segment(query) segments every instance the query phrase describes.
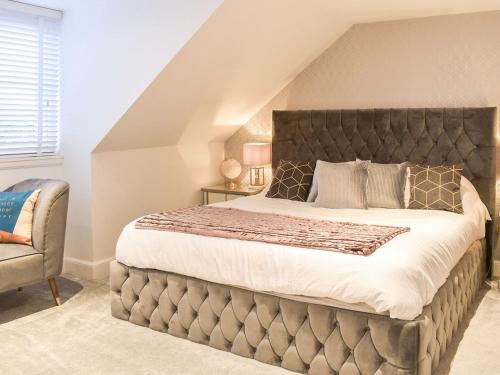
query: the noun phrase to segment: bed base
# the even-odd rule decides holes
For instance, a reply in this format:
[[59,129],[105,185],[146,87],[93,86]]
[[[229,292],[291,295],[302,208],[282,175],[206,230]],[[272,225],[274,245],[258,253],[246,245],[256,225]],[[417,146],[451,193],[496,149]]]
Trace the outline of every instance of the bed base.
[[226,351],[298,372],[319,375],[333,374],[392,375],[429,375],[437,366],[480,288],[485,277],[485,242],[478,241],[473,244],[453,270],[445,284],[440,288],[431,304],[425,307],[422,314],[414,320],[409,321],[393,319],[386,316],[366,313],[296,301],[162,271],[129,267],[115,261],[111,263],[111,312],[114,317]]

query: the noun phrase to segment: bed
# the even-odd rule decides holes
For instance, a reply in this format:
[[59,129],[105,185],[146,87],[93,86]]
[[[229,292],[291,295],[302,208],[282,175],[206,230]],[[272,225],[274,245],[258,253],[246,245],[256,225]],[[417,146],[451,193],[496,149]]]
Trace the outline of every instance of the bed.
[[[411,227],[410,232],[399,235],[368,257],[303,249],[263,243],[192,235],[184,233],[137,230],[132,222],[124,230],[117,244],[117,260],[111,264],[111,310],[114,317],[294,371],[313,374],[431,374],[438,364],[488,272],[491,250],[492,227],[477,215],[461,215],[440,211],[371,209],[367,210],[332,210],[313,207],[308,203],[266,198],[259,195],[219,204],[249,211],[276,213],[293,213],[298,216],[350,222],[396,224]],[[458,109],[402,109],[303,111],[274,111],[273,116],[273,168],[282,159],[349,161],[358,158],[383,163],[394,163],[406,161],[435,164],[464,162],[464,174],[472,183],[492,216],[495,204],[495,159],[494,134],[496,110],[492,108],[462,108]]]

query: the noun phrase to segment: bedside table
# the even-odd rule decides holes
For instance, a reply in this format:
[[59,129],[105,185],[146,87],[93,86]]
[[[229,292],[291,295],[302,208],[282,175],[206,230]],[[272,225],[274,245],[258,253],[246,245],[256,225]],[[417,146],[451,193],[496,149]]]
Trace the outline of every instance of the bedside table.
[[263,187],[258,189],[254,188],[250,188],[247,186],[239,186],[234,189],[229,189],[226,185],[223,184],[200,188],[203,193],[203,204],[210,204],[210,194],[214,194],[223,195],[225,201],[243,196],[248,196],[255,195],[261,192],[265,188]]

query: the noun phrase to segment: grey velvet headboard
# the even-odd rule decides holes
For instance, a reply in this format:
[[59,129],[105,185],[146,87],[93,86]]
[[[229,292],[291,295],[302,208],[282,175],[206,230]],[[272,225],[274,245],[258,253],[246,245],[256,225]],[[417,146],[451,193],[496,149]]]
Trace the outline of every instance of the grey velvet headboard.
[[[449,108],[387,109],[333,110],[292,111],[273,111],[272,165],[274,169],[281,159],[311,161],[322,160],[334,162],[352,161],[356,158],[367,159],[380,163],[397,163],[408,161],[415,163],[426,163],[434,165],[463,163],[465,176],[474,184],[493,218],[495,211],[496,162],[495,151],[496,108],[487,108]],[[492,228],[490,224],[487,236],[491,252]]]

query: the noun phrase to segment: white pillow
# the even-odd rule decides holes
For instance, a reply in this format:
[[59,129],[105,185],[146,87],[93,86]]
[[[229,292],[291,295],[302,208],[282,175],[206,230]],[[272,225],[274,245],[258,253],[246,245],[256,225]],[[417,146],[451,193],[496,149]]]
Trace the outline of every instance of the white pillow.
[[464,214],[469,215],[476,214],[478,218],[484,221],[490,221],[491,217],[486,206],[482,201],[477,191],[473,185],[466,177],[462,176],[461,179],[461,195],[462,203]]
[[[460,189],[461,193],[462,205],[464,214],[468,215],[472,215],[477,214],[479,219],[485,221],[491,220],[491,217],[486,206],[485,206],[473,184],[465,177],[461,175]],[[405,208],[408,208],[410,199],[410,177],[409,168],[407,168],[406,182],[405,186],[404,199],[404,204]]]
[[263,196],[265,197],[270,188],[270,184],[269,184],[265,186],[262,191],[256,194],[256,196]]

